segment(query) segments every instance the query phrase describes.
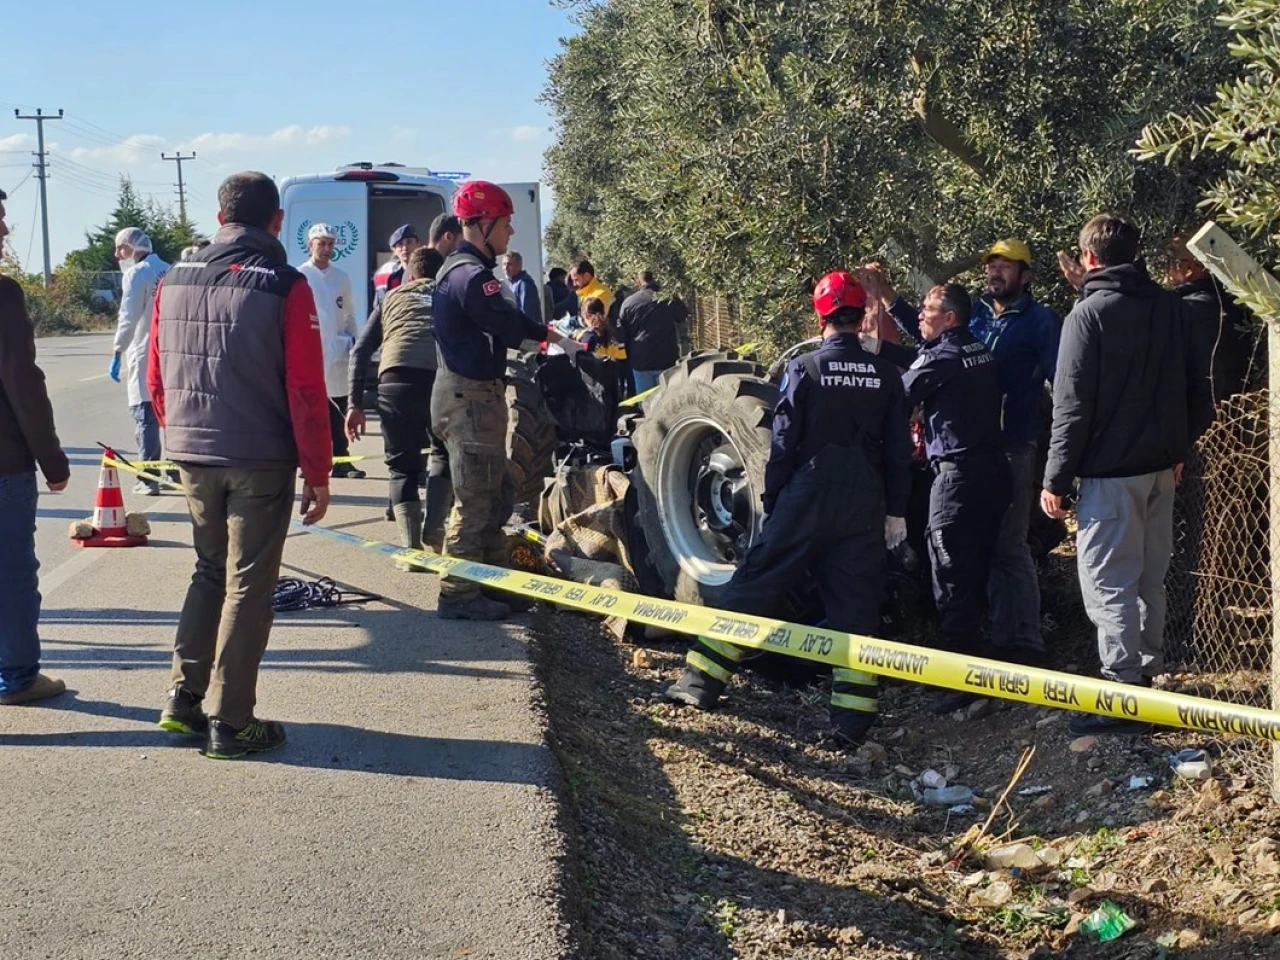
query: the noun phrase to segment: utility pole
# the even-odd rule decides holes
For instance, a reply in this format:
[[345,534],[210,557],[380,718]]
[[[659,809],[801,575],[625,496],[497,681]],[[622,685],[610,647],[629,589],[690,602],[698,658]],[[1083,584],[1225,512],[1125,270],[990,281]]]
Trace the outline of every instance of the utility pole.
[[35,166],[40,184],[40,200],[43,242],[44,287],[48,289],[51,283],[51,263],[47,197],[47,169],[46,162],[47,154],[44,144],[44,122],[62,119],[63,110],[59,109],[56,116],[43,114],[42,110],[37,108],[35,115],[21,115],[18,109],[14,110],[15,118],[21,120],[31,120],[36,122],[38,146]]
[[161,156],[162,160],[175,162],[177,167],[177,175],[178,181],[176,188],[179,199],[180,215],[183,222],[187,220],[185,189],[182,168],[182,163],[187,160],[195,159],[196,155],[194,151],[185,158],[179,150],[172,157],[162,152]]

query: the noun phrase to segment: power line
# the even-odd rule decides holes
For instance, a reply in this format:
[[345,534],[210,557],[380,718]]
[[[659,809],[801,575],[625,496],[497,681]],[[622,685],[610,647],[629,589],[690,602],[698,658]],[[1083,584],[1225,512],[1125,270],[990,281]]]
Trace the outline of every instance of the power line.
[[29,236],[29,244],[26,258],[23,262],[24,271],[29,266],[31,255],[31,250],[34,244],[35,229],[37,208],[39,201],[39,194],[33,206],[32,225]]
[[16,194],[19,189],[32,177],[34,170],[29,170],[27,174],[13,187],[8,192],[9,196],[11,197]]
[[21,114],[19,109],[14,110],[15,119],[35,121],[37,128],[37,144],[38,148],[36,166],[40,182],[39,201],[43,235],[44,285],[47,290],[50,286],[52,277],[48,220],[47,195],[47,173],[46,166],[47,154],[44,143],[44,122],[62,119],[63,111],[59,109],[57,116],[43,114],[41,109],[37,108],[34,114]]

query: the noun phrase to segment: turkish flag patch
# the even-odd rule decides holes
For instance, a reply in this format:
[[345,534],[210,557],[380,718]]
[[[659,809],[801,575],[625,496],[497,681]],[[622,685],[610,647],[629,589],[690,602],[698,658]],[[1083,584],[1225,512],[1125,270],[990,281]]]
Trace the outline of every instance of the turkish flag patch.
[[497,279],[486,282],[483,288],[483,291],[486,296],[491,296],[499,293],[501,286]]

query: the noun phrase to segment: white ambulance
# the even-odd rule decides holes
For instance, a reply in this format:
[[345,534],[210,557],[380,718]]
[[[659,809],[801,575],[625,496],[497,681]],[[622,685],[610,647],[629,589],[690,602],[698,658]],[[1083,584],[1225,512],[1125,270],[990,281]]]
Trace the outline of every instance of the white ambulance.
[[[347,272],[352,281],[356,322],[363,326],[372,306],[375,274],[392,256],[388,243],[391,233],[404,223],[412,224],[421,240],[426,243],[431,222],[450,207],[457,182],[467,175],[444,173],[392,163],[376,164],[363,162],[342,166],[332,173],[289,177],[280,184],[281,201],[285,216],[281,238],[291,264],[300,265],[308,259],[306,236],[310,225],[325,221],[337,230],[334,264]],[[525,268],[541,289],[544,283],[539,183],[501,184],[513,197],[515,234],[509,248],[522,254]]]

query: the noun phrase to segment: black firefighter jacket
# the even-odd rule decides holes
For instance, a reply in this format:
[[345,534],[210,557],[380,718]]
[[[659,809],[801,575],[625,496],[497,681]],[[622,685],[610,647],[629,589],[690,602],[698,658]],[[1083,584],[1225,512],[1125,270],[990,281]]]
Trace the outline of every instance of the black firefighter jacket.
[[1052,436],[1045,476],[1045,488],[1058,495],[1069,494],[1074,477],[1128,477],[1161,471],[1183,461],[1190,448],[1212,421],[1213,409],[1208,354],[1199,346],[1190,312],[1177,295],[1158,286],[1140,263],[1093,270],[1085,276],[1079,301],[1064,322],[1054,392]]

